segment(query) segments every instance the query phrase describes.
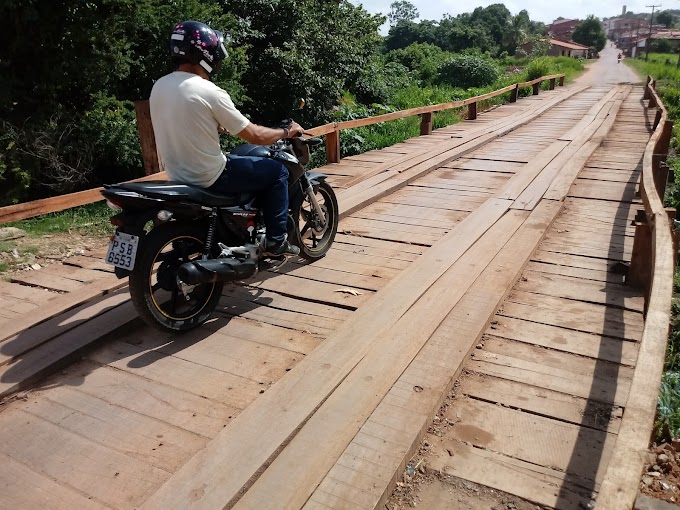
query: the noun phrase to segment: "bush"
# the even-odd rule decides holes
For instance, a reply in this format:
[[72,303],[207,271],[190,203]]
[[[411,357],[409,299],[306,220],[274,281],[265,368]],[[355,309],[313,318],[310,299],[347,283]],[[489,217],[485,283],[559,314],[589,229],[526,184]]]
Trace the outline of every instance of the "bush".
[[394,62],[402,65],[414,72],[417,78],[424,83],[429,83],[437,77],[437,70],[439,66],[447,60],[452,57],[452,54],[443,50],[439,47],[431,44],[423,43],[414,43],[405,48],[394,50],[389,52],[386,57],[389,62]]
[[394,62],[390,62],[384,63],[380,60],[374,60],[371,64],[364,69],[351,88],[351,92],[355,95],[358,101],[365,104],[382,103],[389,103],[396,93],[400,90],[408,86],[413,82],[409,70],[401,64]]
[[528,82],[529,81],[552,74],[553,68],[553,63],[550,58],[546,57],[539,57],[530,62],[526,69]]
[[85,113],[80,123],[79,136],[82,140],[81,147],[89,145],[92,156],[91,168],[100,169],[101,174],[96,181],[105,182],[117,182],[137,177],[143,175],[142,166],[141,148],[136,123],[136,116],[133,103],[129,101],[120,101],[115,98],[97,94],[94,98],[94,103],[90,110]]
[[484,58],[477,56],[463,55],[459,55],[441,65],[438,70],[439,74],[438,81],[442,84],[447,84],[456,87],[465,88],[489,86],[499,78],[499,70],[493,63]]

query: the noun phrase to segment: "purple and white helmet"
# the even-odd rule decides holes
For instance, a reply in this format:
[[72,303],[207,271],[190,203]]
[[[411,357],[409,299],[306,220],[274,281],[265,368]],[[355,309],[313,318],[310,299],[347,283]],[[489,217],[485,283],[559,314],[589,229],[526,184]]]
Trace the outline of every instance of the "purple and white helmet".
[[174,64],[188,63],[200,65],[210,76],[219,69],[219,65],[227,56],[224,34],[220,31],[214,30],[204,23],[189,20],[176,25],[170,37],[170,54]]

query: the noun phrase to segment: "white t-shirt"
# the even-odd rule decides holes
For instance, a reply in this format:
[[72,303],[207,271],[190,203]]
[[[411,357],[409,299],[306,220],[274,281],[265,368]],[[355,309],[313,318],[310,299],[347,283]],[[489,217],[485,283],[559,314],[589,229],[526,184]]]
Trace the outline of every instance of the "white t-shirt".
[[216,181],[226,164],[226,158],[220,149],[218,127],[220,125],[235,135],[245,129],[249,122],[234,105],[228,93],[211,82],[195,74],[180,71],[176,71],[159,79],[153,86],[150,97],[150,111],[159,158],[170,179],[203,187],[208,187]]

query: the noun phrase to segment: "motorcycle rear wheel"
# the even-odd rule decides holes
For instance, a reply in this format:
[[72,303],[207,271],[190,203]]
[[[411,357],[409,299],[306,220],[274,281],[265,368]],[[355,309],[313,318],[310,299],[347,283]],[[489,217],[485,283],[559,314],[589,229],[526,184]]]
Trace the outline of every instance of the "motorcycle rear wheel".
[[201,257],[203,252],[207,227],[198,223],[185,223],[173,221],[154,228],[143,241],[141,253],[129,278],[131,298],[136,310],[144,321],[154,327],[163,331],[181,332],[195,328],[206,321],[216,308],[222,293],[224,282],[210,283],[187,286],[183,290],[178,286],[177,271],[182,264]]
[[334,240],[337,231],[339,219],[339,212],[337,200],[333,188],[324,181],[318,185],[315,196],[325,216],[326,224],[322,228],[317,213],[306,195],[303,201],[292,208],[291,213],[293,224],[291,242],[300,248],[300,257],[310,261],[318,260],[326,255]]

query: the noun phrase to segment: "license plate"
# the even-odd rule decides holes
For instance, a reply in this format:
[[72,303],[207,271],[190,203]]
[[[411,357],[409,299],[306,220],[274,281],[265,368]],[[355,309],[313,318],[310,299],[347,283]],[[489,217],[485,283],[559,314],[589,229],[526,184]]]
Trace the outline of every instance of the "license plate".
[[116,233],[115,237],[110,242],[107,254],[105,258],[105,262],[121,268],[131,270],[134,268],[138,244],[139,238],[133,235],[124,233]]

